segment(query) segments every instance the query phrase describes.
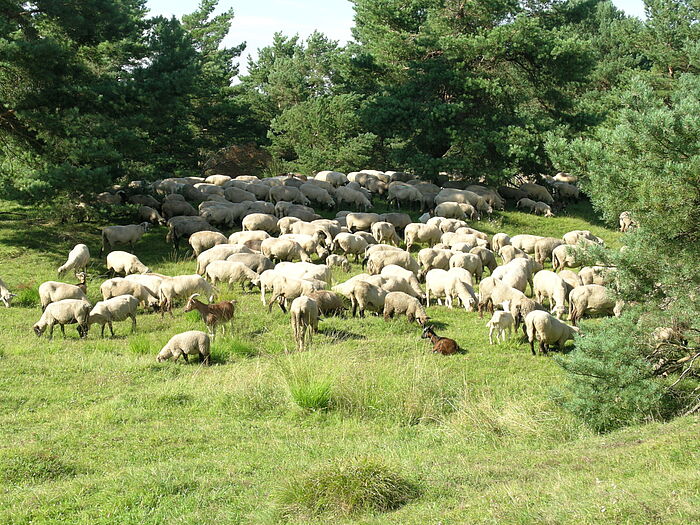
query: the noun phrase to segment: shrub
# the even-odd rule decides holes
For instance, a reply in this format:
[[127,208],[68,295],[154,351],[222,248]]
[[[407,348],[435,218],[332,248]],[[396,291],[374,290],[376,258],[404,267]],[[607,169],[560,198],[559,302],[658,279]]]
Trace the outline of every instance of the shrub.
[[17,295],[13,300],[12,304],[17,306],[30,307],[40,306],[40,298],[38,288],[30,287],[26,288],[20,288],[16,291]]
[[280,492],[278,502],[284,515],[295,513],[318,515],[322,514],[349,515],[370,512],[387,512],[398,508],[417,498],[421,494],[418,485],[378,460],[360,457],[334,463],[320,468],[299,479],[293,481]]

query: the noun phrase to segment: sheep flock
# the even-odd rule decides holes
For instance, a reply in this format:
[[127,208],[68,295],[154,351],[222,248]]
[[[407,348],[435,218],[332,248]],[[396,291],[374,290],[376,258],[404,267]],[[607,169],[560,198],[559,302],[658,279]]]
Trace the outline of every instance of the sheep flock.
[[[507,201],[518,210],[551,217],[582,197],[574,177],[564,174],[497,188],[450,182],[441,187],[403,172],[364,171],[349,173],[323,171],[309,177],[295,174],[269,178],[221,176],[170,178],[150,183],[135,181],[97,196],[99,202],[117,207],[127,203],[138,207],[134,224],[103,227],[100,250],[110,275],[99,287],[103,300],[93,305],[88,301],[86,276],[91,271],[88,245],[76,244],[58,270],[59,276],[73,269],[78,283],[47,281],[39,287],[42,314],[32,329],[40,337],[58,325],[63,333],[65,324],[76,324],[80,338],[88,337],[92,324],[114,335],[113,323],[131,320],[131,332],[138,331],[137,318],[145,313],[175,316],[173,309],[198,310],[205,330],[176,334],[155,354],[158,361],[196,356],[207,365],[218,326],[234,334],[236,301],[217,301],[223,287],[241,287],[241,293],[260,293],[263,311],[278,307],[289,314],[296,350],[307,350],[324,317],[375,314],[385,318],[402,317],[416,326],[416,337],[430,338],[439,353],[446,355],[467,351],[469,341],[456,342],[436,335],[425,309],[433,303],[448,309],[464,308],[466,315],[492,316],[484,325],[492,344],[514,336],[521,329],[535,355],[535,342],[543,354],[579,334],[578,321],[586,315],[618,315],[624,305],[615,298],[615,267],[582,265],[591,259],[586,247],[605,244],[588,230],[569,231],[560,238],[500,232],[490,236],[479,230],[480,221],[488,221],[495,210],[504,210]],[[166,227],[165,237],[178,255],[189,242],[193,274],[173,276],[155,273],[138,258],[140,245],[149,229]],[[348,273],[352,262],[361,266],[364,272],[338,283],[333,280],[332,268]],[[12,283],[0,282],[0,298],[6,307],[12,306]],[[621,232],[637,227],[629,212],[620,216]],[[373,213],[373,204],[383,200],[396,212]],[[422,212],[417,223],[407,212]],[[552,270],[543,268],[551,260]]]

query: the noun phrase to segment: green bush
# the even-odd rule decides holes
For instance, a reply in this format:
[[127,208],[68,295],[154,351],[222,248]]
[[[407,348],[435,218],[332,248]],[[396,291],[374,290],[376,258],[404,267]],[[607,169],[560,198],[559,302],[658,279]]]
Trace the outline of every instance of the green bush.
[[284,515],[296,513],[316,515],[327,514],[346,516],[362,513],[385,512],[394,510],[417,498],[421,494],[418,485],[378,460],[360,457],[334,463],[318,469],[297,480],[292,481],[278,496],[278,503]]

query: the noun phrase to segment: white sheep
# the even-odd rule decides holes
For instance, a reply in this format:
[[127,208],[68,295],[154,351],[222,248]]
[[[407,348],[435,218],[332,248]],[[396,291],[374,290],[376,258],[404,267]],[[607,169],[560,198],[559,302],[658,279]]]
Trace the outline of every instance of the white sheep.
[[386,278],[392,278],[401,286],[400,290],[420,299],[425,300],[425,295],[415,274],[409,270],[397,265],[388,265],[383,267],[379,275]]
[[373,224],[371,230],[373,236],[377,241],[379,243],[386,243],[393,244],[397,246],[399,245],[401,241],[396,232],[394,225],[385,221],[380,221]]
[[146,266],[134,255],[130,253],[122,251],[112,251],[107,256],[107,268],[115,274],[122,274],[127,275],[135,273],[149,273],[150,269]]
[[424,309],[417,298],[400,291],[393,291],[386,294],[384,302],[383,315],[384,320],[387,321],[395,315],[406,315],[409,323],[416,321],[423,327],[429,319]]
[[104,251],[112,248],[115,244],[129,244],[133,252],[134,244],[140,240],[145,233],[149,231],[150,227],[150,223],[144,222],[138,225],[114,226],[110,226],[102,228],[102,246],[99,253],[101,256]]
[[572,323],[576,326],[585,313],[602,314],[617,314],[618,309],[616,307],[618,304],[614,297],[612,292],[603,286],[595,284],[591,284],[578,287],[572,290],[569,295],[569,317]]
[[538,201],[534,207],[534,215],[541,215],[545,217],[555,217],[554,213],[552,211],[550,206],[544,202]]
[[217,260],[211,262],[206,268],[205,274],[207,279],[211,281],[214,286],[221,282],[226,282],[230,286],[237,282],[239,282],[243,291],[246,283],[251,283],[257,280],[259,276],[242,263],[225,260]]
[[523,198],[518,201],[516,205],[516,209],[521,209],[530,213],[531,213],[535,210],[537,203],[533,200],[529,198]]
[[62,275],[69,270],[73,269],[75,273],[87,271],[87,266],[90,260],[90,255],[88,247],[84,244],[78,244],[69,252],[67,262],[59,267],[57,271],[59,276]]
[[504,264],[508,263],[512,260],[516,258],[529,258],[528,254],[527,254],[522,250],[511,245],[507,245],[502,247],[501,247],[498,253],[502,260]]
[[159,291],[159,296],[161,311],[161,316],[168,310],[173,317],[172,310],[174,300],[178,298],[188,297],[195,293],[200,292],[208,296],[210,302],[213,302],[216,295],[216,291],[214,287],[198,274],[192,275],[182,275],[166,278],[162,280]]
[[512,314],[508,310],[508,306],[504,304],[505,311],[498,310],[493,313],[492,318],[488,321],[486,325],[489,329],[489,341],[492,346],[493,344],[493,334],[496,333],[496,343],[500,340],[505,343],[506,337],[506,332],[511,336],[515,322]]
[[558,275],[551,271],[543,270],[536,273],[533,280],[533,295],[536,301],[542,303],[545,297],[549,300],[551,312],[560,320],[567,312],[567,309],[565,305],[568,300],[568,294],[569,288],[565,281]]
[[325,289],[327,285],[322,281],[311,279],[299,279],[278,274],[272,281],[272,292],[270,301],[267,304],[269,312],[276,300],[284,313],[288,305],[295,299],[303,295],[308,295],[315,291]]
[[254,230],[252,231],[243,231],[234,233],[229,236],[228,241],[229,244],[244,244],[249,241],[262,241],[266,239],[271,237],[269,233],[263,230]]
[[88,330],[88,318],[91,307],[90,303],[82,299],[63,299],[47,305],[40,319],[33,327],[34,332],[40,338],[48,326],[49,332],[49,339],[52,339],[54,326],[58,323],[65,339],[64,324],[78,324],[78,332],[81,337],[86,337]]
[[375,213],[364,213],[356,212],[346,214],[346,226],[349,232],[353,233],[357,231],[371,231],[371,226],[376,222],[381,220],[379,215]]
[[193,250],[193,254],[196,258],[203,252],[217,245],[226,244],[228,241],[226,236],[219,232],[207,231],[200,231],[192,234],[188,241]]
[[564,234],[562,237],[567,244],[573,245],[577,245],[581,243],[586,244],[596,244],[604,247],[605,242],[601,238],[594,235],[588,230],[574,230]]
[[520,234],[512,237],[511,240],[511,245],[519,249],[528,254],[533,254],[535,250],[535,243],[544,237],[541,236],[525,234]]
[[315,279],[330,283],[332,275],[330,267],[324,264],[315,264],[307,262],[280,262],[275,266],[275,270],[288,277],[293,277],[303,279]]
[[245,231],[256,231],[260,230],[265,231],[271,235],[277,234],[279,232],[277,224],[277,218],[273,215],[261,213],[252,213],[243,218],[242,225],[242,229]]
[[417,276],[420,271],[420,265],[409,253],[402,250],[384,250],[372,252],[366,259],[366,264],[367,270],[370,275],[375,275],[380,273],[384,267],[393,264],[404,268],[412,272]]
[[80,284],[76,285],[54,281],[48,281],[41,284],[38,289],[42,310],[43,310],[51,303],[66,299],[72,299],[88,301],[86,294],[87,288],[85,281],[85,273],[79,273],[78,276],[81,280]]
[[580,269],[578,274],[583,285],[594,284],[603,285],[608,284],[611,279],[615,276],[617,269],[612,267],[596,266],[591,267],[587,266]]
[[404,239],[406,246],[406,251],[408,252],[413,244],[419,243],[427,243],[431,246],[440,242],[442,233],[440,229],[437,226],[419,223],[412,223],[407,225],[404,231]]
[[359,261],[360,254],[366,254],[366,251],[369,245],[364,238],[357,234],[340,232],[342,233],[337,234],[333,240],[331,246],[331,251],[334,252],[341,250],[346,256],[351,255],[355,255],[355,262]]
[[317,302],[313,299],[307,296],[301,296],[294,299],[291,304],[290,311],[291,324],[294,338],[296,345],[298,351],[303,351],[312,339],[312,334],[318,331],[319,310]]
[[101,336],[104,337],[104,333],[105,325],[108,325],[113,338],[114,334],[112,323],[126,320],[131,317],[132,327],[131,333],[134,333],[136,329],[136,312],[139,302],[137,298],[131,295],[121,295],[109,299],[97,302],[88,315],[88,329],[94,324],[102,325]]
[[364,317],[364,314],[367,309],[377,312],[383,309],[387,292],[378,286],[359,280],[354,280],[350,288],[349,293],[345,294],[351,301],[353,318],[359,310],[360,317]]
[[554,270],[560,270],[568,267],[573,268],[582,266],[585,255],[582,249],[578,246],[571,245],[567,243],[556,247],[552,252],[552,266]]
[[147,222],[154,224],[165,225],[167,221],[162,217],[158,210],[153,207],[145,205],[140,205],[138,211],[139,217],[142,221]]
[[11,293],[8,288],[6,284],[0,278],[0,301],[2,301],[6,308],[9,308],[12,300],[18,294]]
[[197,257],[197,264],[196,273],[203,276],[208,266],[208,265],[215,261],[226,260],[230,255],[243,253],[250,254],[254,252],[242,244],[232,244],[226,243],[224,244],[218,244],[200,253]]
[[338,188],[335,193],[336,202],[339,207],[343,204],[348,203],[346,204],[352,205],[357,209],[362,209],[366,211],[373,208],[371,201],[360,191],[352,189],[346,186]]
[[504,233],[497,233],[492,236],[491,245],[494,252],[498,253],[502,247],[511,244],[511,237]]
[[332,254],[327,257],[325,263],[329,268],[335,267],[339,267],[342,271],[346,273],[350,272],[351,268],[350,264],[346,257],[334,254]]
[[199,355],[202,364],[208,365],[210,361],[210,339],[208,335],[201,331],[193,330],[174,335],[161,350],[156,358],[158,362],[162,362],[171,358],[176,362],[181,355],[187,363],[188,361],[188,355]]
[[477,282],[481,280],[483,273],[483,264],[481,258],[475,254],[459,252],[460,253],[454,253],[449,260],[448,268],[463,268],[476,278]]
[[288,261],[299,260],[307,262],[311,261],[310,257],[297,242],[290,239],[267,238],[261,244],[261,249],[262,255],[272,260],[283,261]]
[[579,329],[575,326],[569,326],[547,312],[539,310],[534,310],[526,315],[524,322],[527,336],[530,344],[532,354],[536,355],[534,348],[534,341],[538,340],[540,353],[547,353],[550,345],[556,345],[561,350],[566,341],[573,338],[575,334],[579,333]]
[[131,295],[137,298],[141,306],[145,308],[151,308],[155,309],[159,303],[157,295],[152,293],[147,287],[137,282],[121,278],[114,278],[103,282],[100,287],[100,291],[104,300],[123,295]]
[[[133,274],[127,275],[124,280],[136,283],[146,288],[148,292],[157,298],[159,295],[160,286],[163,280],[170,277],[160,274],[154,274]],[[137,294],[131,293],[131,295],[139,296]]]

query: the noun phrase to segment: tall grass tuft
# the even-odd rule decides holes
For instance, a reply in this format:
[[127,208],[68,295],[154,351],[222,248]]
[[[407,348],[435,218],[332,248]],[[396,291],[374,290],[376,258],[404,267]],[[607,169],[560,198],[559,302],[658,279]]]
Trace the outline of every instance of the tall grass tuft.
[[281,512],[286,516],[297,514],[317,516],[322,515],[330,515],[347,516],[365,513],[385,512],[395,510],[417,498],[421,494],[418,485],[377,459],[360,457],[329,464],[289,483],[279,494],[277,500]]
[[16,306],[29,307],[34,307],[40,305],[40,298],[38,288],[30,287],[25,288],[20,288],[16,291],[17,295],[13,300],[12,304]]
[[283,367],[283,373],[291,396],[294,402],[301,408],[307,410],[324,410],[328,409],[331,403],[333,382],[329,376],[325,374],[317,372],[313,367],[313,363],[306,359],[296,363],[289,361]]

